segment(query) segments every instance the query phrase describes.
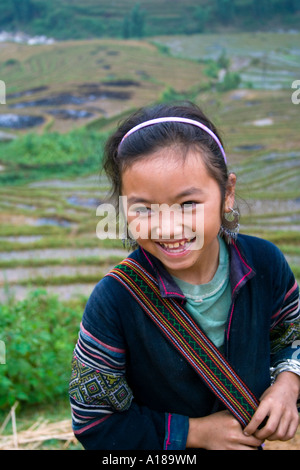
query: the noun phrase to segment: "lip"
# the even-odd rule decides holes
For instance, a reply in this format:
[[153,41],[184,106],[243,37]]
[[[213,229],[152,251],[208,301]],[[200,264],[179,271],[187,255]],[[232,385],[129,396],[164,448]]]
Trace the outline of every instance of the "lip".
[[[191,249],[191,245],[195,242],[196,238],[195,236],[194,238],[190,239],[172,240],[171,242],[170,240],[166,241],[165,240],[159,241],[154,241],[159,250],[165,255],[169,257],[177,258],[180,257],[185,256],[190,253]],[[172,248],[169,248],[163,245],[173,245],[175,244],[179,244],[180,246]]]

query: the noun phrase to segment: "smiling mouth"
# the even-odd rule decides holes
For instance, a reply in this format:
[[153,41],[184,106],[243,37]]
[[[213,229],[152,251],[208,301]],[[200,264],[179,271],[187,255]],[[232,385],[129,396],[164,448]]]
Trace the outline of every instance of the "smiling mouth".
[[169,242],[165,241],[161,242],[155,242],[160,248],[163,251],[169,254],[182,254],[188,251],[192,244],[196,239],[196,237],[193,238],[175,241],[173,242]]

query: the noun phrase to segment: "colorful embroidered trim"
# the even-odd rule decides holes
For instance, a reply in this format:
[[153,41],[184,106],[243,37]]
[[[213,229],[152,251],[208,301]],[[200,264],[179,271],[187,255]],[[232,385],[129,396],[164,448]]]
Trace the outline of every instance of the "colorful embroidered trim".
[[178,300],[162,298],[159,291],[157,281],[134,260],[127,258],[107,274],[118,280],[133,296],[143,309],[164,333],[168,339],[185,358],[215,394],[233,414],[242,426],[246,426],[250,421],[259,403],[257,399],[244,383],[219,351],[188,314],[179,304]]

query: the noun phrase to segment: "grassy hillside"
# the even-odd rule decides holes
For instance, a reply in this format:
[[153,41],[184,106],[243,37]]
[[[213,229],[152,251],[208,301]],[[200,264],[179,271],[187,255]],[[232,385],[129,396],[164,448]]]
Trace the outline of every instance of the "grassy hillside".
[[[53,131],[66,132],[85,125],[90,129],[110,129],[119,115],[144,104],[158,100],[184,97],[192,99],[205,90],[213,92],[218,84],[219,74],[224,66],[229,70],[229,78],[237,74],[238,82],[229,83],[229,88],[246,88],[272,90],[291,89],[292,82],[298,79],[300,73],[299,50],[299,34],[261,33],[204,34],[184,36],[161,36],[152,39],[152,43],[141,40],[93,40],[57,42],[50,45],[29,46],[24,44],[1,43],[0,77],[7,85],[7,96],[6,105],[1,105],[0,131],[9,129],[17,135],[33,130],[37,133]],[[9,117],[13,114],[20,119],[40,120],[31,126],[5,128],[3,114]]]
[[[197,62],[183,60],[179,61],[160,53],[157,47],[146,42],[132,40],[128,41],[108,40],[90,40],[88,41],[74,41],[58,42],[51,45],[29,46],[22,44],[5,43],[1,45],[1,77],[7,84],[8,98],[16,101],[18,97],[9,96],[13,93],[43,86],[52,86],[54,90],[60,90],[67,85],[68,89],[78,84],[103,82],[107,85],[117,85],[116,80],[133,80],[132,86],[137,85],[137,81],[141,81],[145,84],[152,83],[161,87],[168,85],[178,89],[186,89],[195,84],[201,75],[202,66]],[[41,90],[43,96],[47,96],[46,89]],[[123,87],[130,86],[128,82]]]
[[[203,73],[204,65],[196,61],[175,58],[160,53],[157,47],[148,43],[134,40],[127,41],[113,40],[92,40],[88,41],[77,41],[58,42],[52,45],[27,46],[23,44],[5,43],[1,45],[0,77],[7,85],[7,103],[1,106],[2,114],[28,115],[42,118],[41,124],[35,129],[65,132],[94,120],[115,116],[131,108],[158,100],[167,88],[171,88],[180,93],[188,93],[194,86],[198,89],[207,85],[209,80]],[[79,113],[74,117],[69,113]],[[15,132],[21,132],[16,127]]]
[[59,39],[105,37],[117,37],[121,38],[153,36],[159,34],[189,34],[203,32],[221,31],[225,29],[232,29],[237,31],[271,28],[298,28],[299,20],[299,2],[295,0],[205,0],[188,0],[184,1],[176,0],[119,0],[109,1],[87,0],[82,4],[81,0],[53,0],[49,2],[42,0],[2,0],[0,7],[0,28],[11,30],[22,30],[32,34],[45,34]]

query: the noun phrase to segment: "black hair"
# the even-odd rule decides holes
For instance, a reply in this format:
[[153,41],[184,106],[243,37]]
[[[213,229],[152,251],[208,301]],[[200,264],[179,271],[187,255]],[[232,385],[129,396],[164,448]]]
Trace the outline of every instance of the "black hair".
[[166,122],[153,125],[140,129],[129,136],[120,144],[127,132],[137,125],[149,120],[164,117],[178,117],[191,119],[202,123],[212,131],[222,143],[220,136],[215,126],[199,107],[189,102],[182,104],[163,104],[142,108],[132,114],[122,122],[114,133],[108,140],[104,150],[103,167],[112,185],[112,191],[111,195],[118,208],[118,199],[122,191],[122,172],[136,161],[145,158],[162,148],[170,147],[178,144],[184,149],[183,156],[187,154],[188,150],[193,147],[200,149],[207,171],[217,182],[220,189],[222,200],[224,202],[228,178],[228,172],[226,163],[218,145],[208,133],[196,126],[184,123],[172,122]]

